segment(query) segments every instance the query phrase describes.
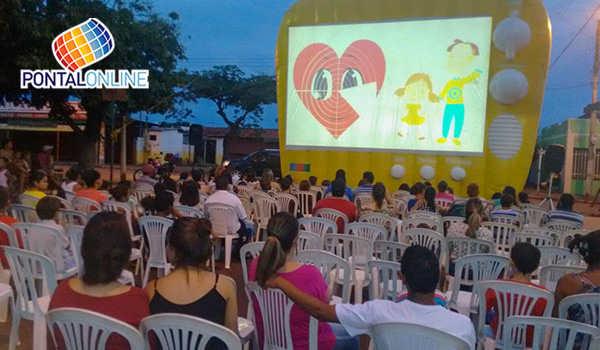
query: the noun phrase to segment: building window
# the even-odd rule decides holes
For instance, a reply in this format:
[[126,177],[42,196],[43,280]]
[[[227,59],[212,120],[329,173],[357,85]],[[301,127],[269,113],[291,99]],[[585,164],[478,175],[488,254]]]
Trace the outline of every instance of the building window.
[[149,140],[152,141],[156,141],[157,139],[157,135],[149,135]]
[[[575,148],[573,152],[573,166],[572,179],[585,179],[587,175],[587,164],[588,148]],[[599,180],[600,176],[600,150],[596,150],[596,155],[595,174],[594,178]]]

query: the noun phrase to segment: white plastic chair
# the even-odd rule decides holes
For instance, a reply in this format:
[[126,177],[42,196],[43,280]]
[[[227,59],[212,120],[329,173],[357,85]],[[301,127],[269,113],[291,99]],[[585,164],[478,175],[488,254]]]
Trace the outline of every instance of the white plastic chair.
[[407,218],[408,213],[407,208],[408,208],[408,204],[406,200],[399,198],[394,198],[394,196],[391,200],[394,207],[399,215],[399,218],[403,220]]
[[184,350],[193,349],[200,350],[209,349],[209,340],[218,339],[224,343],[229,350],[241,350],[242,346],[238,335],[225,327],[200,318],[187,315],[171,313],[164,313],[151,316],[144,318],[140,325],[140,330],[145,340],[146,348],[150,349],[152,344],[151,339],[153,334],[158,340],[161,349],[166,350]]
[[209,198],[209,195],[201,191],[199,193],[199,198],[200,202],[199,203],[201,207],[204,207],[205,204],[207,199]]
[[538,235],[542,235],[550,237],[554,240],[555,245],[559,244],[560,237],[563,233],[543,227],[527,227],[527,226],[522,229],[521,233],[534,234]]
[[537,234],[516,232],[509,236],[509,240],[511,248],[517,243],[522,242],[529,243],[537,247],[544,246],[554,246],[554,238],[550,236]]
[[239,196],[238,196],[246,213],[246,216],[247,220],[252,221],[253,219],[252,204],[249,197]]
[[[237,230],[234,225],[239,222],[236,210],[231,206],[218,203],[207,203],[205,206],[205,213],[211,221],[213,228],[219,237],[225,241],[225,268],[229,270],[231,262],[231,255],[233,240],[238,238]],[[220,239],[216,247],[217,253],[220,253]]]
[[273,198],[278,201],[281,211],[290,213],[295,216],[298,212],[298,200],[296,196],[290,194],[284,193],[276,193]]
[[373,202],[373,198],[371,194],[359,194],[354,196],[354,202],[357,208],[371,204]]
[[562,232],[558,235],[558,237],[556,241],[556,245],[564,248],[568,248],[570,243],[577,235],[584,236],[590,233],[592,231],[583,229],[581,230],[573,230]]
[[133,189],[131,192],[131,196],[135,198],[136,198],[137,201],[141,203],[141,201],[145,198],[149,196],[154,196],[154,192],[152,188],[149,188],[145,189]]
[[447,236],[447,232],[450,226],[455,223],[460,223],[465,222],[465,218],[464,217],[452,216],[447,216],[442,218],[443,233],[446,237]]
[[73,200],[73,208],[74,210],[86,213],[93,212],[98,212],[102,210],[102,206],[97,202],[93,200],[86,198],[82,198],[78,197]]
[[301,230],[303,230],[317,234],[323,239],[326,233],[337,233],[338,231],[337,224],[330,220],[324,218],[312,217],[305,217],[298,220]]
[[545,224],[545,227],[548,228],[561,232],[565,232],[580,229],[580,227],[576,224],[570,221],[562,220],[551,220]]
[[441,223],[442,219],[441,215],[430,211],[422,210],[417,210],[413,209],[412,211],[408,212],[407,217],[408,220],[413,219],[426,219],[434,221],[438,223]]
[[538,248],[541,254],[540,266],[555,265],[561,265],[578,266],[580,265],[581,257],[578,253],[571,253],[569,249],[557,247],[546,246],[542,246]]
[[523,226],[523,222],[519,216],[520,215],[514,216],[506,214],[502,214],[494,212],[492,212],[491,215],[491,221],[513,225],[522,228]]
[[[45,318],[50,300],[50,298],[57,286],[56,274],[53,262],[48,258],[42,255],[13,247],[4,247],[5,254],[9,264],[15,287],[15,308],[13,308],[12,324],[9,350],[15,350],[18,340],[19,328],[21,319],[24,318],[33,322],[33,350],[46,350],[46,323]],[[46,287],[44,291],[47,290],[48,294],[38,293],[36,286],[36,280],[43,281]]]
[[404,252],[411,245],[403,243],[391,241],[376,241],[373,243],[374,249],[374,253],[375,257],[379,260],[394,262],[398,262],[399,263]]
[[508,255],[510,248],[510,243],[509,239],[512,234],[519,231],[519,229],[517,226],[505,223],[495,222],[483,222],[482,227],[488,228],[492,233],[494,237],[495,244],[498,254],[504,255]]
[[73,210],[72,204],[71,202],[65,199],[58,196],[51,195],[47,195],[47,197],[55,198],[56,199],[60,202],[63,209]]
[[600,295],[596,293],[588,293],[586,294],[579,294],[570,296],[563,299],[562,300],[559,305],[559,318],[564,319],[568,319],[570,315],[568,310],[575,305],[580,306],[580,308],[583,312],[584,323],[596,327],[600,327]]
[[412,245],[417,245],[422,246],[432,251],[437,257],[441,261],[445,261],[446,252],[447,248],[446,239],[443,235],[437,232],[428,229],[422,228],[414,228],[403,232],[403,242]]
[[[138,274],[139,272],[144,270],[143,263],[143,253],[144,245],[142,235],[136,235],[133,229],[132,216],[131,208],[127,204],[113,201],[106,201],[102,203],[102,208],[106,211],[119,213],[125,217],[128,227],[130,235],[132,242],[140,242],[140,248],[132,248],[132,252],[131,254],[130,261],[137,260],[135,273]],[[88,212],[88,216],[91,213],[97,214],[97,212]]]
[[264,198],[273,198],[266,192],[264,192],[260,190],[252,190],[250,193],[250,197],[253,201],[257,198],[263,197]]
[[[0,322],[6,322],[8,313],[9,303],[13,300],[12,293],[12,289],[9,284],[10,284],[11,276],[9,269],[4,269],[2,265],[0,265]],[[0,232],[4,232],[8,236],[9,244],[7,245],[14,247],[19,248],[18,243],[17,235],[12,227],[3,223],[0,223]],[[10,297],[9,299],[8,291],[10,291]],[[0,251],[2,248],[0,246]]]
[[243,196],[250,197],[251,192],[254,190],[247,186],[240,186],[238,185],[237,187],[239,196]]
[[60,219],[61,217],[61,222],[65,227],[73,225],[80,226],[86,226],[88,219],[87,214],[82,212],[71,210],[64,209],[60,209],[59,213]]
[[40,220],[38,216],[35,208],[30,206],[17,204],[11,205],[12,217],[20,222],[25,223],[38,223]]
[[[474,254],[462,257],[456,260],[454,281],[451,291],[447,293],[449,297],[448,305],[450,309],[454,309],[463,315],[468,316],[472,313],[477,313],[477,307],[479,304],[478,283],[485,281],[496,280],[504,276],[511,260],[507,257],[491,254]],[[461,291],[461,286],[472,287],[472,292],[465,291]]]
[[57,349],[58,347],[57,339],[64,338],[65,350],[78,350],[82,349],[91,350],[102,350],[106,349],[107,340],[113,335],[118,334],[128,342],[130,350],[143,350],[145,345],[142,336],[139,331],[130,325],[121,321],[99,313],[81,309],[71,308],[60,308],[48,312],[47,317],[48,326]]
[[[496,254],[494,243],[486,240],[467,237],[450,237],[446,239],[449,261],[454,261],[467,255],[478,254]],[[450,264],[446,264],[446,273]]]
[[[349,221],[348,217],[343,213],[337,210],[333,209],[320,209],[314,213],[314,217],[318,217],[327,219],[337,224],[338,229],[338,233],[347,233]],[[340,232],[342,226],[344,227],[344,231]]]
[[180,205],[173,208],[177,210],[185,217],[203,218],[204,214],[198,209],[192,207]]
[[535,305],[539,300],[546,299],[546,306],[542,315],[545,317],[550,317],[554,304],[554,295],[546,290],[520,283],[504,281],[487,281],[479,283],[479,301],[479,312],[477,333],[480,344],[485,342],[484,333],[485,317],[481,317],[486,314],[486,301],[485,294],[490,289],[497,301],[496,315],[498,319],[498,331],[494,338],[496,348],[501,348],[504,346],[502,336],[502,331],[505,320],[512,316],[531,316]]
[[253,210],[257,223],[256,236],[256,240],[259,240],[261,231],[264,230],[266,231],[267,225],[271,217],[275,214],[281,211],[281,209],[278,201],[270,197],[261,196],[257,196],[253,198]]
[[451,207],[454,201],[446,198],[435,198],[435,203],[439,208],[443,209],[447,209]]
[[[332,301],[334,304],[341,303],[349,303],[351,280],[351,268],[348,262],[340,257],[328,252],[320,250],[306,250],[298,253],[296,260],[299,263],[305,265],[313,265],[320,271],[328,286],[328,295],[332,295]],[[337,297],[332,293],[336,283],[342,285],[342,293],[341,297]]]
[[541,267],[539,275],[540,284],[550,291],[555,292],[557,284],[561,277],[567,274],[572,273],[577,273],[585,271],[585,268],[576,266],[548,265]]
[[300,231],[298,235],[297,251],[312,250],[323,250],[323,241],[321,237],[317,234],[311,232],[305,231]]
[[[246,285],[248,295],[255,297],[261,311],[263,323],[263,349],[293,350],[290,320],[290,316],[291,310],[294,305],[286,296],[282,291],[270,289],[263,289],[255,282]],[[310,316],[309,327],[309,349],[316,350],[318,342],[318,321],[314,318]],[[257,337],[258,339],[258,332],[256,329]]]
[[378,261],[374,260],[367,263],[367,271],[371,274],[370,293],[370,300],[378,299],[389,300],[394,302],[398,302],[398,297],[400,293],[404,288],[400,275],[401,273],[401,267],[400,263],[387,261]]
[[464,340],[448,333],[436,329],[421,325],[410,323],[379,323],[371,327],[370,332],[374,343],[375,349],[399,349],[422,350],[470,350],[471,346]]
[[359,237],[365,238],[373,242],[379,240],[388,240],[388,234],[387,230],[383,227],[378,225],[367,223],[352,223],[348,225],[347,234],[352,235]]
[[525,216],[525,227],[542,227],[548,210],[546,210],[538,206],[529,206],[522,209]]
[[166,251],[166,245],[167,233],[173,224],[172,220],[166,218],[153,216],[145,216],[140,218],[138,222],[145,233],[149,248],[149,254],[142,283],[142,287],[146,286],[148,281],[150,270],[153,267],[158,269],[158,278],[169,274],[172,267],[167,260]]
[[73,193],[75,192],[65,190],[65,196],[67,201],[71,203],[74,198],[76,198],[76,193]]
[[40,198],[37,197],[29,194],[23,193],[21,193],[17,198],[17,203],[35,208],[40,199]]
[[441,221],[436,221],[429,218],[422,217],[413,217],[409,216],[407,219],[402,222],[402,234],[411,229],[422,228],[432,230],[439,233],[443,235],[443,226]]
[[386,240],[397,240],[399,234],[397,231],[398,222],[397,219],[393,218],[388,215],[381,213],[372,212],[361,215],[357,222],[363,222],[378,225],[385,228],[388,232]]
[[[538,350],[564,350],[587,349],[590,342],[594,337],[600,336],[600,329],[587,325],[576,322],[548,317],[522,316],[512,316],[505,320],[503,332],[504,346],[505,350],[525,349]],[[532,344],[526,344],[526,334],[532,334]]]
[[258,257],[264,246],[265,242],[254,242],[243,245],[240,251],[240,257],[242,268],[243,280],[246,285],[249,281],[248,276],[247,255],[250,254],[252,259]]
[[400,198],[411,195],[410,194],[410,192],[403,190],[397,190],[393,192],[391,196],[393,197],[391,198]]

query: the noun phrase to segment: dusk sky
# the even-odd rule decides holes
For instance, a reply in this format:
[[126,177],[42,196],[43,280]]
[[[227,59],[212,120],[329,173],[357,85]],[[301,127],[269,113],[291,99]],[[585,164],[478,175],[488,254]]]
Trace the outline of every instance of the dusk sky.
[[[235,64],[248,74],[275,74],[274,62],[276,42],[279,27],[284,14],[295,1],[289,0],[235,0],[203,1],[191,0],[161,1],[155,0],[156,11],[166,14],[172,11],[179,13],[181,25],[181,39],[186,49],[187,62],[181,62],[182,67],[199,71],[218,65]],[[600,17],[598,13],[549,72],[540,128],[546,127],[566,119],[580,116],[585,105],[591,103],[592,95],[592,75],[596,22]],[[597,5],[595,1],[583,0],[544,0],[551,20],[553,37],[551,62],[555,61],[557,57],[589,17]],[[226,126],[208,100],[191,106],[195,116],[192,122],[208,126]],[[265,108],[263,128],[276,128],[277,111],[275,105]],[[161,121],[162,117],[154,117],[153,121]]]

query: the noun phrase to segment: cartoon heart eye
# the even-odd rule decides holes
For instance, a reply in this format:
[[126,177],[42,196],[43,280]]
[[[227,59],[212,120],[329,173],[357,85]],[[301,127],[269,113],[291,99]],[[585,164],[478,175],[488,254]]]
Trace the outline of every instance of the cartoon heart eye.
[[363,80],[362,76],[358,70],[351,68],[347,68],[344,72],[342,79],[342,89],[345,89],[355,87],[363,84]]
[[332,75],[329,69],[320,69],[314,74],[313,81],[311,85],[311,93],[312,97],[318,100],[326,100],[331,97],[332,93]]

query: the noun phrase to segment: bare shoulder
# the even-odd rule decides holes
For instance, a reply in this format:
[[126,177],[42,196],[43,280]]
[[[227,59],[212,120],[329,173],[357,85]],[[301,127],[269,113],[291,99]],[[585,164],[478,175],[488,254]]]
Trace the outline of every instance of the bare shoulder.
[[236,283],[231,277],[220,274],[219,275],[219,279],[217,283],[217,288],[222,295],[226,296],[230,296],[235,297],[236,291]]

